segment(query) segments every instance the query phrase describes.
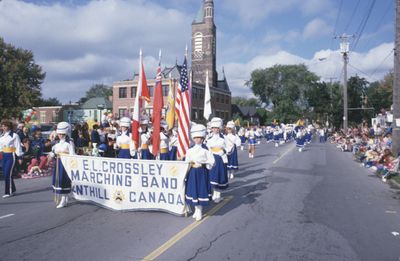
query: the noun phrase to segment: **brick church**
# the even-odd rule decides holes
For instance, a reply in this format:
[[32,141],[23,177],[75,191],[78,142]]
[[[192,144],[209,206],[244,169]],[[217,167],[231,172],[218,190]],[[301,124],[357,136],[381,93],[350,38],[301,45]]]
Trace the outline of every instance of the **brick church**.
[[[192,24],[192,49],[191,53],[192,89],[192,97],[191,120],[197,122],[204,121],[203,113],[206,73],[208,69],[210,90],[213,115],[222,118],[226,121],[231,120],[231,92],[224,73],[222,71],[222,79],[218,79],[218,74],[216,68],[216,27],[214,23],[214,5],[213,0],[203,0],[202,5],[195,19]],[[132,115],[138,79],[137,75],[133,80],[118,81],[113,84],[113,112],[116,117],[128,116]],[[176,64],[175,66],[163,69],[163,88],[164,104],[166,104],[169,87],[169,80],[171,76],[173,87],[178,88],[180,65]],[[155,80],[147,77],[151,100],[153,99]],[[145,108],[150,116],[152,108],[152,102]],[[162,112],[165,113],[165,107]]]

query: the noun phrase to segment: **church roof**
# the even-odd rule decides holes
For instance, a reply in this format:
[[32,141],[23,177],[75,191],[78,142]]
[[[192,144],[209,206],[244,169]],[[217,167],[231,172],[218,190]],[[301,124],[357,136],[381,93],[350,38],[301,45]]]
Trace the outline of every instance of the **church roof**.
[[204,3],[202,3],[196,17],[193,22],[194,23],[203,23],[204,21]]

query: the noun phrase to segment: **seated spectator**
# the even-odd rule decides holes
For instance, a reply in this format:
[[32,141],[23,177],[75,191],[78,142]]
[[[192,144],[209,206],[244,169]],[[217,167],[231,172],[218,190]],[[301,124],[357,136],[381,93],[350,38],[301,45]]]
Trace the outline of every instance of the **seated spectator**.
[[31,161],[34,156],[33,152],[29,138],[24,138],[24,140],[22,142],[22,150],[24,154],[22,158],[22,159],[19,160],[19,164],[18,169],[20,173],[28,173],[27,168]]
[[36,129],[33,133],[33,139],[31,143],[33,157],[28,168],[28,173],[31,173],[31,169],[36,166],[38,166],[40,172],[45,169],[46,169],[47,163],[47,157],[44,153],[45,146],[45,142],[46,140],[42,138],[41,130],[40,129]]

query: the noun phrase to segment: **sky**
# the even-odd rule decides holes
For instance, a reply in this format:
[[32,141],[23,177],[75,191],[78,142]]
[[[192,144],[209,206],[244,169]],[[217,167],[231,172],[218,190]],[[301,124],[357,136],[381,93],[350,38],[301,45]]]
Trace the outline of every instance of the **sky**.
[[[157,69],[159,48],[162,50],[162,67],[184,62],[185,45],[191,46],[191,25],[200,7],[203,0],[100,0],[96,1],[82,0],[0,0],[0,35],[6,42],[23,49],[32,50],[35,61],[47,74],[42,86],[42,93],[45,98],[54,97],[64,103],[77,102],[93,84],[103,83],[111,86],[113,82],[132,78],[138,71],[139,49],[143,49],[145,71],[148,78],[154,77]],[[324,81],[338,81],[343,80],[342,68],[343,64],[339,48],[340,40],[333,37],[345,34],[351,35],[348,73],[349,77],[357,74],[371,82],[381,80],[393,67],[394,29],[395,9],[394,0],[214,0],[215,23],[217,27],[217,70],[221,76],[223,68],[233,96],[252,96],[245,83],[254,69],[266,68],[279,64],[304,64]]]

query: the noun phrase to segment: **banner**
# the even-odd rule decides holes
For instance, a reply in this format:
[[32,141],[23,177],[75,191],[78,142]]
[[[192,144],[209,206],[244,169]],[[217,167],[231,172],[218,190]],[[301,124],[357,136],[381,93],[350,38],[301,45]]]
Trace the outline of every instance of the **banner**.
[[178,215],[182,215],[186,213],[185,202],[185,177],[190,165],[184,162],[173,161],[138,160],[111,158],[93,157],[73,155],[62,155],[61,158],[62,163],[72,182],[72,189],[75,199],[79,201],[90,201],[114,210],[158,210],[173,213]]

